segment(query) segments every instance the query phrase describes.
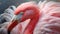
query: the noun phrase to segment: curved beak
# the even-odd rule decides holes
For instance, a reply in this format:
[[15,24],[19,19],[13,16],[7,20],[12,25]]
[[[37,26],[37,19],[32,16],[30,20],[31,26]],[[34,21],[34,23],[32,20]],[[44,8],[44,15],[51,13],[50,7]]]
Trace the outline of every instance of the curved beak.
[[9,24],[8,29],[8,34],[10,34],[11,30],[18,24],[20,23],[20,19],[22,19],[23,13],[22,12],[19,14],[14,16],[11,21],[11,24]]

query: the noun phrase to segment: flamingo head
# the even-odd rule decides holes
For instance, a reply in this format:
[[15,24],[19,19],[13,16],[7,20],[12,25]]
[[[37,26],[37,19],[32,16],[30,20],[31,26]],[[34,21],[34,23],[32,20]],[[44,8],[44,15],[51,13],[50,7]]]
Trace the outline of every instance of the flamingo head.
[[18,6],[16,10],[15,11],[15,15],[23,15],[19,17],[20,21],[21,22],[22,22],[28,19],[32,19],[37,17],[38,15],[39,17],[39,10],[37,5],[33,2],[28,2],[24,3]]
[[[40,15],[38,5],[37,7],[36,3],[32,2],[27,2],[25,3],[24,3],[18,6],[16,9],[14,14],[16,15],[18,20],[20,21],[18,22],[22,22],[28,19],[32,20],[30,21],[36,23],[38,20]],[[13,21],[15,22],[11,22],[13,23],[9,25],[8,28],[8,32],[9,34],[11,30],[18,24],[17,21]],[[13,18],[13,20],[14,20],[14,19]]]

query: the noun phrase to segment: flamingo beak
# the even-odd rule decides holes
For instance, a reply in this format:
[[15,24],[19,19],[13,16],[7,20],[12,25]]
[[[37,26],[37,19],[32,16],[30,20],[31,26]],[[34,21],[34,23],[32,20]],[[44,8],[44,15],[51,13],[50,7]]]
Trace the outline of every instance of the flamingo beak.
[[[20,19],[22,19],[22,17],[23,13],[21,12],[20,14],[16,15],[15,14],[11,21],[12,22],[8,27],[8,34],[10,34],[11,30],[19,23],[20,23]],[[18,21],[18,22],[17,23],[17,21]]]

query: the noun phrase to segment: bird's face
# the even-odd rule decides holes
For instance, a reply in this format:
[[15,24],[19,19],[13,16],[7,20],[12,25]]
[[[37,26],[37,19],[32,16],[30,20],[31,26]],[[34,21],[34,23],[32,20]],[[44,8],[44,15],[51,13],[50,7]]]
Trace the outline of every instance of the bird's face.
[[[17,20],[15,20],[15,19],[18,19],[19,20],[19,22],[22,22],[28,19],[31,19],[31,21],[30,22],[32,22],[33,21],[34,23],[38,21],[40,14],[39,14],[39,9],[36,4],[34,4],[33,2],[27,2],[20,5],[16,8],[15,13],[14,13],[16,17],[15,17],[15,19],[13,18],[14,21],[13,22],[8,28],[8,31],[11,31],[18,23],[17,23]],[[17,18],[16,18],[17,17]],[[13,25],[13,26],[12,26]]]
[[34,3],[29,2],[25,3],[24,3],[17,7],[16,12],[15,10],[15,15],[22,15],[18,17],[21,19],[19,20],[21,21],[25,21],[27,19],[31,19],[35,18],[35,17],[38,13],[38,9],[36,5]]
[[22,11],[19,13],[17,18],[21,21],[19,22],[22,22],[28,19],[33,19],[35,16],[36,15],[34,11],[29,9],[29,10]]

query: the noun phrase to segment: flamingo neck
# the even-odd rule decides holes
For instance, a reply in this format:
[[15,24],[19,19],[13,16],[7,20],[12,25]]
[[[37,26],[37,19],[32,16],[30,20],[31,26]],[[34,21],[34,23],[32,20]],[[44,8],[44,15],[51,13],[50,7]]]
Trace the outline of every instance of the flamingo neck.
[[33,31],[35,27],[38,22],[40,14],[39,16],[38,14],[35,18],[31,19],[31,20],[25,29],[23,33],[24,34],[33,34]]

